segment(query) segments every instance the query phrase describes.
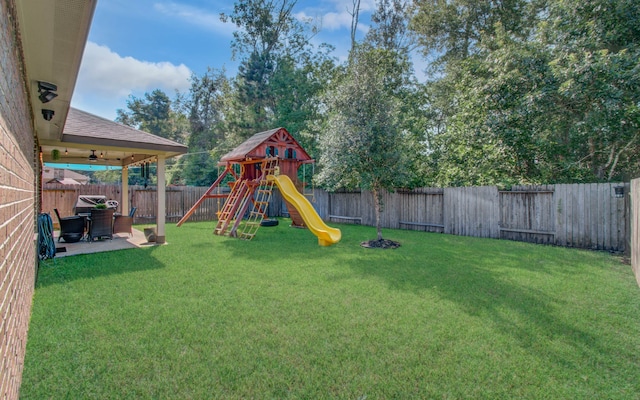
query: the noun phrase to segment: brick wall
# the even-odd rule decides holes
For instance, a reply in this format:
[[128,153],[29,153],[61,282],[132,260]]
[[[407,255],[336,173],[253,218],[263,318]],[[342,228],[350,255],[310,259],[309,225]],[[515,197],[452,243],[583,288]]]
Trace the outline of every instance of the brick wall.
[[21,52],[17,33],[14,0],[0,0],[0,318],[0,398],[14,399],[18,397],[22,373],[37,261],[35,239],[38,164],[36,160],[34,133],[22,67]]

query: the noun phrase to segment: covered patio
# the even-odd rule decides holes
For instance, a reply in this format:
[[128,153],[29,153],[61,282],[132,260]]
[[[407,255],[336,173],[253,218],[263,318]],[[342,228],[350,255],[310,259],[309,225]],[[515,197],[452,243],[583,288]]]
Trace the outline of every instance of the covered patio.
[[187,147],[176,142],[108,120],[74,108],[70,107],[64,128],[58,137],[41,138],[40,142],[41,160],[49,165],[72,169],[74,166],[85,165],[95,166],[96,169],[108,167],[121,170],[122,180],[121,200],[118,211],[124,215],[129,214],[132,206],[129,199],[128,177],[129,167],[153,163],[157,163],[157,198],[156,243],[161,244],[166,241],[165,226],[166,205],[165,200],[165,163],[168,158],[187,152]]
[[[95,0],[81,2],[69,0],[17,0],[15,4],[25,69],[25,82],[40,162],[61,164],[66,168],[73,169],[74,165],[97,165],[122,169],[122,199],[119,211],[126,215],[132,207],[128,200],[128,174],[130,166],[157,163],[157,243],[165,242],[165,163],[167,159],[187,152],[187,147],[176,142],[141,131],[71,107],[71,101],[96,4]],[[36,171],[39,187],[42,187],[42,171],[40,167]]]
[[134,228],[132,236],[122,233],[115,233],[112,240],[100,240],[89,243],[85,241],[67,243],[63,241],[58,242],[59,231],[54,231],[54,238],[56,246],[56,258],[61,257],[95,253],[127,249],[148,247],[159,244],[155,242],[149,242],[142,231]]

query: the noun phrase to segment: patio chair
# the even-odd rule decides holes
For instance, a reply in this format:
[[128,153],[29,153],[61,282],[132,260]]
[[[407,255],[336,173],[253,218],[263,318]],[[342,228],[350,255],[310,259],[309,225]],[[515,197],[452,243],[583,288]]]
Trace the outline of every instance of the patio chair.
[[132,226],[136,209],[136,207],[133,207],[128,215],[119,215],[115,216],[114,220],[113,229],[113,233],[129,233],[131,237],[133,235],[132,230]]
[[65,242],[72,243],[80,241],[84,235],[85,225],[85,220],[83,216],[78,216],[60,217],[58,210],[54,208],[54,211],[57,217],[60,227],[60,234],[58,238],[58,242],[63,238]]
[[107,237],[112,240],[114,212],[114,209],[92,209],[89,218],[89,225],[88,240],[91,242],[97,238]]

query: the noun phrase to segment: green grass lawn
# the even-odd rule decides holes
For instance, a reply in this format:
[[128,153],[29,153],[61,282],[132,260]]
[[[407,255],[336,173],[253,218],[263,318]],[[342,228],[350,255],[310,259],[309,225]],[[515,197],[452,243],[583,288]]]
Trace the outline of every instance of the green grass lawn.
[[55,259],[41,265],[34,299],[21,392],[22,399],[132,398],[171,399],[249,398],[264,399],[387,399],[430,398],[637,399],[640,392],[640,293],[630,267],[609,254],[513,242],[384,229],[384,237],[402,242],[396,250],[364,249],[358,243],[375,238],[375,228],[350,225],[333,225],[342,228],[342,242],[330,247],[320,247],[310,231],[288,228],[288,219],[275,228],[262,228],[251,242],[212,235],[214,223],[193,223],[166,227],[169,245]]

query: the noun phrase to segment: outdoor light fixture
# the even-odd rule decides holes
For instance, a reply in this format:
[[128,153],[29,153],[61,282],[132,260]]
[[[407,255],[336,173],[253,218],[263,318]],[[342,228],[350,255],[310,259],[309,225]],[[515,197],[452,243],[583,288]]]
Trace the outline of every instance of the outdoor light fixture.
[[89,156],[88,160],[91,162],[96,162],[98,158],[95,154],[95,150],[91,150],[92,154]]
[[54,110],[48,109],[42,109],[42,113],[43,117],[46,121],[51,121],[55,113]]
[[614,188],[614,194],[616,198],[623,198],[624,196],[624,186],[617,186],[615,187]]
[[54,93],[57,89],[57,85],[46,82],[38,81],[38,92],[40,93],[39,98],[43,104],[49,102],[59,95]]

